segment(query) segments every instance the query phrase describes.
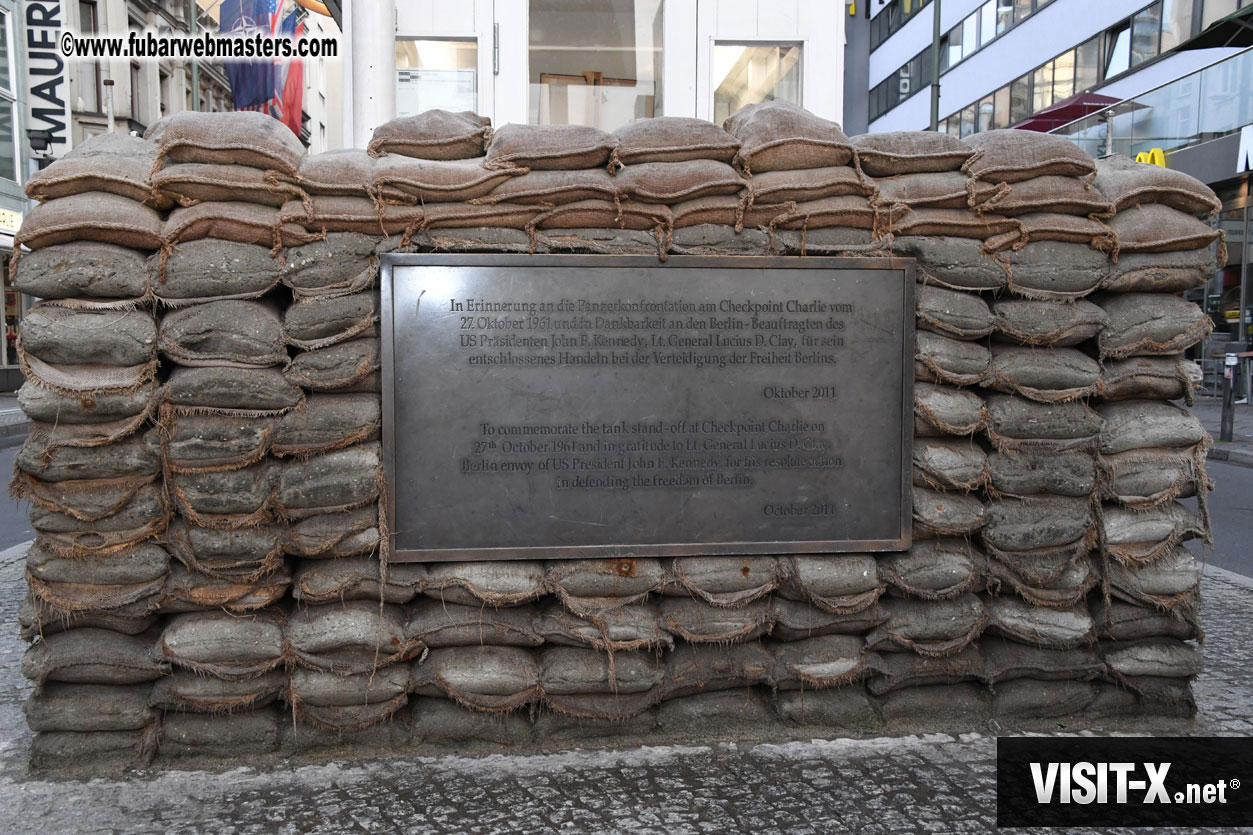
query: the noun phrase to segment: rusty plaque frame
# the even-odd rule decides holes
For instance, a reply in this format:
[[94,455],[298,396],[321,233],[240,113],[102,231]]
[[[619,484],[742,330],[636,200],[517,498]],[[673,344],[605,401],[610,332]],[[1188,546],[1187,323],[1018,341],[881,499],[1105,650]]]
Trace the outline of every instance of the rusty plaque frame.
[[[437,562],[446,561],[772,554],[806,554],[903,551],[912,543],[913,370],[915,315],[915,260],[903,258],[863,258],[756,256],[672,256],[662,263],[654,256],[565,255],[389,253],[381,257],[382,450],[384,475],[388,489],[384,497],[391,560],[398,562]],[[786,540],[751,542],[665,542],[625,545],[610,544],[416,549],[395,549],[398,465],[396,459],[396,385],[395,316],[396,268],[443,267],[500,268],[505,275],[510,268],[533,267],[586,271],[601,268],[647,268],[661,273],[676,268],[728,270],[745,269],[857,271],[866,270],[882,271],[884,280],[903,281],[902,306],[899,312],[901,377],[900,410],[899,537],[870,540]],[[605,493],[605,502],[617,499],[614,493]]]

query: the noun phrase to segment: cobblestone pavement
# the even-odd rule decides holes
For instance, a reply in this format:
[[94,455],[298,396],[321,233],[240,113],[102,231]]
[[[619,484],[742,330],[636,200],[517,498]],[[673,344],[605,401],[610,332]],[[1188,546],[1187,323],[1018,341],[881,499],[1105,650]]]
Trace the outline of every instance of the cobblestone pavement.
[[[996,726],[957,736],[937,733],[889,738],[645,747],[523,755],[408,755],[402,758],[287,762],[224,771],[157,768],[83,779],[28,773],[25,763],[31,741],[19,708],[29,689],[17,671],[23,644],[11,635],[21,584],[22,547],[0,553],[0,617],[7,626],[0,651],[0,818],[11,833],[377,833],[668,833],[958,833],[991,831],[995,822],[994,765]],[[1195,722],[1160,722],[1101,730],[1166,734],[1249,735],[1253,728],[1253,673],[1246,651],[1253,642],[1253,580],[1210,567],[1203,585],[1206,669],[1195,685],[1200,711]]]

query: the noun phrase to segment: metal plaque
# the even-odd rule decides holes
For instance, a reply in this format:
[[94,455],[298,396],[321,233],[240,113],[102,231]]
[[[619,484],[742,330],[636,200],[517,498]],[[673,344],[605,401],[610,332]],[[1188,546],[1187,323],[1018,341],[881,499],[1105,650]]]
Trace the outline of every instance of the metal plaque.
[[384,257],[382,270],[383,438],[393,556],[398,561],[900,550],[909,546],[914,308],[912,262],[894,259],[674,257],[663,264],[651,257],[392,254]]

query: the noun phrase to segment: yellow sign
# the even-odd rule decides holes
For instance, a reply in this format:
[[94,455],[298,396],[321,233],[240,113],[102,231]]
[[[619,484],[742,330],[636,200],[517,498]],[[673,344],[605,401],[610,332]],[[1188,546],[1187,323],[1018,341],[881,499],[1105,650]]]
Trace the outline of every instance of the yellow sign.
[[1150,164],[1165,168],[1166,164],[1164,153],[1161,148],[1154,148],[1147,152],[1141,152],[1136,155],[1136,162]]
[[2,208],[0,208],[0,231],[12,233],[16,233],[20,227],[23,217],[23,213],[18,211]]

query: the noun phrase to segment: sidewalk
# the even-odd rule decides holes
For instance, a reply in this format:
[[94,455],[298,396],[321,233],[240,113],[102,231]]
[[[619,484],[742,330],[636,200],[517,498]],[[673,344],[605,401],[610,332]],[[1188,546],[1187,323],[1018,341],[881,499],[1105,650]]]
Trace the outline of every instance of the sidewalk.
[[[690,833],[826,833],[844,830],[874,834],[989,832],[995,828],[995,736],[1011,731],[994,723],[964,729],[865,739],[789,738],[765,727],[738,738],[723,728],[692,728],[688,739],[643,746],[625,735],[605,743],[615,748],[533,753],[514,751],[492,753],[406,748],[389,757],[342,749],[292,760],[187,764],[84,777],[28,773],[26,764],[31,738],[20,709],[30,687],[18,672],[24,646],[12,628],[21,594],[24,544],[0,553],[0,621],[9,626],[0,635],[0,818],[11,833],[340,833],[349,831],[423,833],[613,833],[683,835]],[[1203,581],[1204,671],[1194,684],[1199,713],[1195,721],[1142,719],[1092,728],[1055,719],[1030,729],[1039,733],[1109,732],[1166,735],[1253,735],[1253,667],[1245,661],[1253,638],[1253,580],[1210,566]]]
[[1214,444],[1207,456],[1211,459],[1253,467],[1253,405],[1246,404],[1234,406],[1233,439],[1230,443],[1222,443],[1218,441],[1221,425],[1222,402],[1220,398],[1197,395],[1195,404],[1191,409],[1214,439]]
[[16,445],[24,441],[29,431],[29,421],[18,406],[16,392],[0,393],[0,448]]

